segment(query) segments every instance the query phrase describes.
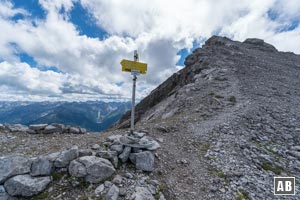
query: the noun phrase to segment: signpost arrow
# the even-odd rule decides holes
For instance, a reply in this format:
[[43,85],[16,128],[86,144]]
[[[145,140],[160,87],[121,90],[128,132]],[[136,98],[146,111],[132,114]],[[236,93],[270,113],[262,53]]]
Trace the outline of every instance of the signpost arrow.
[[122,71],[128,72],[132,72],[132,70],[134,70],[138,71],[142,74],[146,74],[147,70],[147,64],[145,63],[123,59],[120,64],[122,65]]
[[131,122],[130,133],[133,134],[134,130],[134,122],[135,104],[135,95],[136,85],[137,75],[144,74],[146,74],[147,70],[147,64],[145,63],[138,62],[138,60],[139,60],[137,51],[135,49],[134,54],[134,61],[123,59],[120,63],[122,67],[122,71],[127,72],[131,72],[131,73],[133,76],[133,82],[132,97],[132,101],[131,118]]

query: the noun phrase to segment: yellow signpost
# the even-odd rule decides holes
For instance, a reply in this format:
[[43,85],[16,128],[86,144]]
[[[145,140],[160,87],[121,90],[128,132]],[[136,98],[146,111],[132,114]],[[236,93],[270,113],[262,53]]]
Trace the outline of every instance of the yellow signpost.
[[147,70],[147,64],[145,63],[123,59],[120,64],[122,65],[122,71],[128,72],[132,72],[133,70],[141,72],[139,73],[141,74],[146,74]]
[[132,101],[131,120],[131,129],[130,131],[132,135],[134,131],[134,121],[135,103],[135,95],[136,85],[137,75],[144,74],[146,74],[147,70],[147,64],[145,63],[138,62],[138,54],[136,50],[134,52],[134,61],[123,59],[120,63],[122,67],[122,71],[127,72],[131,72],[131,73],[133,76],[133,82],[132,97]]

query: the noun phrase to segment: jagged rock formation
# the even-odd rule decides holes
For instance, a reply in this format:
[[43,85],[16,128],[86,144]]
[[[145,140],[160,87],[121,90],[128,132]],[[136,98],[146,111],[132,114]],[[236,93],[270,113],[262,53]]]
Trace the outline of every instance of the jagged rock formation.
[[[234,199],[238,198],[263,199],[274,199],[273,190],[273,176],[297,176],[300,171],[299,142],[300,120],[299,116],[300,108],[300,94],[299,90],[300,82],[300,56],[289,52],[278,52],[276,48],[260,39],[248,39],[243,42],[238,42],[222,37],[214,36],[207,41],[203,47],[195,50],[185,61],[186,67],[174,74],[153,91],[136,106],[137,120],[137,127],[150,130],[155,137],[160,137],[166,141],[158,153],[162,162],[160,162],[160,175],[167,186],[169,191],[168,198],[173,199]],[[115,127],[120,128],[129,127],[129,112],[122,118]],[[290,199],[298,199],[291,195]]]

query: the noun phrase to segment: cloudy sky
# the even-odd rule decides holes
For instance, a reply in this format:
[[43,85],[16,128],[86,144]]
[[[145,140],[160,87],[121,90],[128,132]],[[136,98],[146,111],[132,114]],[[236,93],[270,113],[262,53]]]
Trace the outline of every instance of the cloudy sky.
[[140,55],[140,61],[148,63],[148,75],[138,76],[138,98],[142,98],[174,72],[183,67],[183,60],[189,52],[202,45],[204,41],[213,35],[219,35],[242,41],[250,37],[261,38],[277,47],[280,51],[290,51],[300,54],[300,0],[165,0],[37,0],[0,0],[0,100],[20,101],[25,100],[35,101],[56,100],[80,101],[91,100],[109,100],[128,99],[131,95],[131,77],[129,73],[122,73],[120,63],[122,58],[131,59],[136,48]]

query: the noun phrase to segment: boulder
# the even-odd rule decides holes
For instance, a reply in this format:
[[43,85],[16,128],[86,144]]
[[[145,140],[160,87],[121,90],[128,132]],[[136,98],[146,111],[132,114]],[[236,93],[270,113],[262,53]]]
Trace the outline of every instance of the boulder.
[[70,164],[68,170],[69,168],[69,174],[72,174],[70,175],[80,178],[80,177],[84,177],[88,174],[87,173],[85,165],[75,160],[72,160]]
[[76,146],[72,147],[72,148],[68,150],[62,151],[55,161],[54,163],[55,167],[62,168],[62,167],[66,167],[70,162],[71,161],[77,158],[78,156],[78,148],[79,147]]
[[74,134],[81,134],[80,128],[74,127],[70,127],[69,129],[69,133]]
[[9,178],[16,175],[28,173],[30,172],[31,161],[26,157],[21,155],[12,155],[10,156],[0,157],[0,184],[7,180]]
[[26,132],[28,131],[28,127],[20,124],[14,124],[12,125],[8,125],[6,126],[7,128],[10,132]]
[[154,156],[152,152],[148,151],[146,151],[139,153],[135,153],[135,163],[136,169],[137,169],[150,172],[154,170]]
[[36,131],[39,131],[43,130],[47,125],[48,127],[48,124],[33,124],[35,125],[31,125],[30,124],[29,129]]
[[48,127],[47,125],[43,131],[44,134],[49,134],[58,133],[62,133],[62,129],[58,127],[52,125],[48,125]]
[[128,159],[131,151],[131,147],[127,146],[126,146],[123,151],[119,156],[119,157],[124,164]]
[[135,188],[135,191],[131,197],[131,199],[138,200],[155,200],[153,196],[150,191],[147,188],[143,187],[139,187],[139,186]]
[[135,137],[140,138],[144,137],[146,133],[140,132],[134,132],[133,134]]
[[102,184],[98,186],[95,190],[95,194],[97,195],[101,195],[101,194],[104,190],[105,189],[104,184]]
[[138,153],[130,153],[129,159],[134,165],[136,162],[136,154]]
[[[147,136],[146,136],[142,138],[141,138],[139,142],[139,144],[143,145],[147,145],[147,147],[145,147],[146,149],[151,150],[155,150],[159,148],[160,146],[158,142],[157,142],[153,139]],[[149,145],[150,144],[152,145]]]
[[117,200],[119,195],[119,188],[117,186],[113,185],[112,185],[108,191],[104,198],[104,200]]
[[122,182],[122,176],[118,175],[117,175],[113,178],[112,182],[115,184],[120,185]]
[[55,123],[51,124],[51,125],[60,129],[62,131],[60,131],[62,134],[65,129],[65,125],[64,124]]
[[147,136],[145,136],[141,138],[129,136],[124,136],[120,138],[121,145],[122,144],[129,147],[138,148],[142,149],[155,150],[161,146],[153,139]]
[[118,166],[118,157],[117,157],[118,155],[116,151],[98,151],[96,154],[96,156],[107,159],[111,162],[113,163],[111,164],[115,165],[113,166],[117,168]]
[[51,181],[51,179],[49,176],[43,177],[31,177],[31,176],[27,174],[25,175],[18,175],[13,177],[9,179],[5,182],[4,186],[6,190],[9,195],[13,196],[30,197],[38,194],[44,190]]
[[116,143],[120,143],[120,138],[123,136],[121,135],[110,135],[112,136],[108,136],[106,139],[107,141],[115,144]]
[[53,163],[49,161],[46,157],[42,156],[33,160],[31,167],[31,173],[30,171],[31,176],[46,176],[50,175],[53,169]]
[[27,129],[26,133],[31,134],[38,134],[38,132],[34,130],[30,129]]
[[93,150],[99,150],[101,148],[99,144],[95,144],[90,148]]
[[85,128],[81,128],[80,126],[80,133],[83,134],[87,133],[87,130]]
[[123,151],[123,145],[114,144],[116,145],[112,145],[110,148],[110,150],[115,151],[119,154],[118,155],[122,153]]
[[56,152],[49,154],[45,156],[49,161],[54,162],[58,157],[61,153],[62,152]]
[[115,171],[115,170],[111,162],[106,159],[97,157],[95,156],[85,156],[83,157],[79,157],[76,161],[84,165],[86,170],[87,174],[85,177],[86,181],[92,183],[98,183],[112,176]]

